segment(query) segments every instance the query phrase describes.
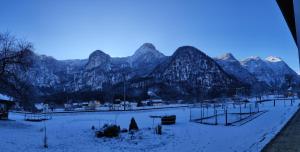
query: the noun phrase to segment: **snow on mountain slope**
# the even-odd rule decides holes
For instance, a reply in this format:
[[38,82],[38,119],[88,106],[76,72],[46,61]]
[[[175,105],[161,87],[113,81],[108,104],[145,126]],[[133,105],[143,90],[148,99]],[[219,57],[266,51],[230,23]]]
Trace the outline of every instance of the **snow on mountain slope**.
[[265,60],[271,62],[280,62],[284,61],[280,58],[278,57],[270,56],[265,59]]
[[156,66],[164,61],[167,57],[156,49],[154,45],[150,43],[145,43],[137,50],[135,52],[132,56],[128,57],[127,61],[135,71],[137,75],[145,76],[146,75],[150,73]]
[[255,76],[251,74],[248,70],[244,68],[238,60],[230,53],[227,53],[222,56],[218,58],[215,58],[215,60],[224,70],[225,71],[229,74],[235,77],[240,81],[244,83],[250,84],[257,83],[258,83],[258,81]]
[[[145,43],[135,51],[134,55],[127,57],[112,57],[100,50],[93,51],[88,59],[80,60],[57,60],[49,56],[33,54],[33,66],[25,73],[20,73],[21,77],[26,79],[45,94],[49,94],[57,92],[71,92],[83,90],[101,90],[124,81],[134,78],[155,78],[165,85],[172,85],[177,86],[171,88],[179,90],[184,89],[188,92],[196,92],[202,90],[206,91],[216,89],[222,90],[233,86],[239,81],[245,84],[254,84],[258,81],[264,82],[271,86],[284,84],[285,80],[285,75],[289,74],[298,77],[298,76],[282,59],[275,57],[269,57],[263,60],[258,57],[251,57],[240,62],[236,60],[232,54],[227,54],[214,60],[194,47],[187,46],[178,48],[171,57],[166,56],[159,52],[152,43]],[[147,80],[147,84],[151,85],[155,81]]]
[[223,89],[227,89],[237,84],[237,80],[227,74],[223,70],[215,61],[205,54],[196,48],[189,46],[184,46],[177,49],[173,55],[165,62],[158,66],[151,75],[156,78],[163,81],[167,82],[172,85],[181,86],[180,83],[183,83],[192,89],[195,89],[196,92],[201,90],[203,92],[216,91],[213,89],[218,89],[219,91]]
[[255,76],[258,80],[266,82],[268,85],[273,86],[281,86],[284,82],[285,84],[285,76],[287,75],[291,75],[297,79],[297,75],[284,61],[279,58],[270,56],[271,57],[268,57],[264,60],[258,57],[251,57],[241,61],[241,63],[251,74],[255,75]]
[[51,92],[87,90],[94,90],[103,89],[103,85],[112,85],[124,80],[124,73],[127,80],[134,76],[148,75],[155,67],[163,61],[166,57],[161,53],[150,43],[144,43],[133,55],[128,57],[116,58],[110,56],[102,51],[97,50],[90,54],[89,59],[79,60],[57,60],[52,57],[34,54],[33,57],[33,65],[25,75],[20,73],[21,77],[26,77],[28,81],[32,82],[33,85],[42,89],[44,93],[51,89]]
[[110,65],[111,61],[111,57],[107,54],[102,51],[98,50],[94,51],[89,57],[88,62],[85,69],[90,70],[94,68],[99,68],[105,71],[107,71],[111,69]]
[[128,60],[131,65],[135,67],[136,66],[140,66],[138,65],[142,63],[140,62],[147,63],[151,63],[158,59],[164,58],[166,56],[164,55],[156,49],[154,45],[150,43],[144,43],[140,48],[136,50],[134,54],[131,56],[130,56]]

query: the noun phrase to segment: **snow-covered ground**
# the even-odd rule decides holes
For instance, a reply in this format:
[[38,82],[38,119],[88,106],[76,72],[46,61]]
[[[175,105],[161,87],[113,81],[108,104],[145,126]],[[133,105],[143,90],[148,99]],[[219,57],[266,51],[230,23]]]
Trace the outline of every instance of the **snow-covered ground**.
[[[49,152],[95,152],[118,151],[130,152],[135,151],[150,151],[154,152],[167,151],[189,152],[208,151],[260,151],[263,146],[269,142],[298,109],[299,101],[296,101],[292,107],[288,102],[284,105],[282,100],[282,103],[276,103],[276,108],[271,101],[260,106],[262,110],[267,110],[267,112],[253,120],[241,126],[215,126],[189,122],[190,114],[189,108],[184,107],[172,109],[161,109],[131,112],[106,112],[54,114],[52,120],[46,121],[48,141],[49,149],[43,148],[44,126],[44,122],[25,122],[23,114],[10,113],[10,121],[0,121],[0,151],[7,152],[31,151],[36,152],[42,151]],[[94,132],[91,128],[93,125],[97,128],[105,123],[116,123],[123,128],[128,128],[130,120],[133,116],[136,120],[138,125],[142,130],[135,134],[132,140],[131,135],[124,133],[118,138],[114,139],[100,138],[96,138]],[[163,126],[163,135],[155,135],[150,128],[153,127],[153,122],[149,115],[163,115],[167,114],[177,114],[177,125]],[[159,120],[155,120],[154,124],[158,124]]]

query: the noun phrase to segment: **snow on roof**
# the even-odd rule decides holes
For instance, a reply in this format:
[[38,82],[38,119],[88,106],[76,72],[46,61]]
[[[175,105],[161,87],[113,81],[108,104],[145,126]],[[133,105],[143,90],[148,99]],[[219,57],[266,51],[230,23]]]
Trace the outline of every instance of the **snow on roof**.
[[0,93],[0,100],[2,100],[13,101],[13,98],[6,95]]

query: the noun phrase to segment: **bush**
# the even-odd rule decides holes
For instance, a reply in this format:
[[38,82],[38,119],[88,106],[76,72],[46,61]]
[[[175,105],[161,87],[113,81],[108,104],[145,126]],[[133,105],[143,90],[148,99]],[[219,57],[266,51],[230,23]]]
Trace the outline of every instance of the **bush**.
[[114,137],[118,137],[120,132],[120,127],[116,125],[109,125],[111,126],[106,126],[108,127],[104,128],[103,133],[105,137],[109,137],[110,138]]
[[101,138],[105,136],[104,135],[103,131],[96,131],[95,134],[97,138]]
[[118,137],[120,132],[120,127],[116,125],[107,125],[107,124],[103,126],[102,130],[96,131],[95,134],[97,138],[107,137],[110,138],[114,137]]
[[139,129],[136,122],[134,118],[132,118],[129,126],[129,131],[138,131]]

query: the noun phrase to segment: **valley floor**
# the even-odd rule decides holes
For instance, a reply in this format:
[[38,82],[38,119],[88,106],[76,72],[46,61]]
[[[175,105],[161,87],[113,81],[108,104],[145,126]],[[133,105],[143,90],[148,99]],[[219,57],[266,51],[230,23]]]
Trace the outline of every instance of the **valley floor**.
[[[261,104],[262,110],[268,110],[265,113],[253,120],[241,126],[217,126],[201,124],[189,121],[190,115],[190,110],[186,107],[171,109],[160,109],[144,111],[116,112],[75,113],[57,114],[53,114],[53,119],[43,122],[30,122],[24,121],[24,115],[15,113],[10,113],[10,121],[0,121],[0,151],[7,152],[16,152],[20,151],[29,152],[94,152],[120,151],[127,152],[138,151],[136,152],[149,151],[153,152],[168,151],[188,152],[191,151],[197,152],[204,151],[221,151],[225,152],[238,151],[260,151],[280,130],[298,109],[299,100],[292,106],[288,104],[278,103],[274,108],[272,102]],[[105,123],[116,123],[123,128],[128,128],[130,120],[133,116],[136,120],[138,125],[141,130],[132,137],[128,133],[124,133],[116,139],[96,138],[94,131],[90,128],[94,125],[97,129]],[[153,122],[149,115],[164,115],[168,114],[177,114],[177,125],[163,126],[163,135],[155,135],[152,130]],[[43,148],[44,129],[44,125],[47,126],[48,148]],[[155,120],[154,124],[158,124],[159,120]]]

